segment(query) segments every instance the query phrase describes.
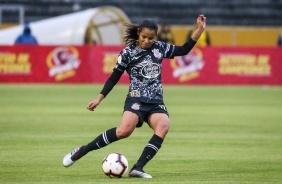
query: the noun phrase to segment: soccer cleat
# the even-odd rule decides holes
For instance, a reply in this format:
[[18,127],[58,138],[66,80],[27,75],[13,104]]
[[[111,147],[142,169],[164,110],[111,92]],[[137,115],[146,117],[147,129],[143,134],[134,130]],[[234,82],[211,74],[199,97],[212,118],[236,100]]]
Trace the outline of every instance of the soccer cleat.
[[133,177],[144,178],[150,178],[148,179],[152,178],[152,176],[144,172],[144,170],[142,168],[134,166],[130,171],[129,173],[129,177]]
[[63,160],[63,165],[66,167],[68,167],[72,165],[73,163],[74,165],[74,162],[80,158],[80,157],[76,159],[72,158],[76,156],[75,154],[79,152],[77,151],[79,151],[81,147],[78,147],[76,148],[71,152],[66,155],[65,156]]

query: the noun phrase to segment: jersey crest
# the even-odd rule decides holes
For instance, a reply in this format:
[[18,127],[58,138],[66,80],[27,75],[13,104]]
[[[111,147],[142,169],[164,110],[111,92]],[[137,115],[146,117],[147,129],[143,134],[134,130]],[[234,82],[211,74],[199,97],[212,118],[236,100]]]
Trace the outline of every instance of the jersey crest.
[[139,110],[140,108],[140,104],[136,103],[132,104],[131,108],[135,110]]
[[159,59],[163,56],[162,55],[159,51],[159,49],[153,49],[152,52],[153,52],[155,57]]

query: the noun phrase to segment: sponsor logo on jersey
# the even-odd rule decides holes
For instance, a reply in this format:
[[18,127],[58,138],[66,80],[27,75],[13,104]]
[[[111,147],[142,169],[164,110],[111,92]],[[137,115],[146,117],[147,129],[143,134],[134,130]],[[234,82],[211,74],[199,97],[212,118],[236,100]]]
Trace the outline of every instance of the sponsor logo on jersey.
[[160,72],[160,65],[155,63],[150,63],[146,65],[141,69],[141,72],[142,76],[149,79],[153,78],[157,78],[155,77],[159,76]]
[[76,70],[79,67],[80,63],[78,51],[76,48],[72,47],[57,47],[49,53],[47,57],[47,62],[46,60],[47,65],[50,69],[49,70],[49,75],[50,77],[54,77],[56,81],[60,81],[73,76],[76,74]]
[[140,97],[141,95],[140,96],[140,91],[134,90],[129,93],[131,97]]
[[135,110],[139,110],[140,108],[140,104],[136,103],[133,103],[131,107],[131,108]]

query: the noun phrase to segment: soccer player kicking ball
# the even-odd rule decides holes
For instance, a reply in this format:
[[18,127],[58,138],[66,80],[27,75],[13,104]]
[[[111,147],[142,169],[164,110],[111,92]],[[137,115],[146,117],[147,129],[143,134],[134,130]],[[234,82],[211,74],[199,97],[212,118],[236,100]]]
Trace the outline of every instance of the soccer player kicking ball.
[[152,19],[145,19],[137,25],[126,24],[126,32],[124,38],[126,46],[119,54],[117,63],[113,70],[113,72],[106,82],[101,92],[96,99],[90,102],[87,106],[88,110],[93,111],[109,93],[119,80],[125,70],[129,75],[130,80],[129,91],[126,98],[121,122],[118,126],[105,131],[91,142],[74,150],[66,155],[63,160],[63,166],[68,167],[85,155],[91,151],[99,149],[121,139],[129,137],[136,127],[142,127],[144,120],[155,132],[144,149],[140,157],[129,173],[129,177],[152,178],[152,176],[146,173],[143,169],[146,164],[154,157],[160,148],[169,129],[169,115],[163,100],[163,95],[161,74],[163,58],[171,58],[188,54],[206,27],[206,16],[200,15],[197,19],[197,27],[189,40],[184,45],[180,46],[171,45],[160,41],[156,41],[158,29],[157,23]]

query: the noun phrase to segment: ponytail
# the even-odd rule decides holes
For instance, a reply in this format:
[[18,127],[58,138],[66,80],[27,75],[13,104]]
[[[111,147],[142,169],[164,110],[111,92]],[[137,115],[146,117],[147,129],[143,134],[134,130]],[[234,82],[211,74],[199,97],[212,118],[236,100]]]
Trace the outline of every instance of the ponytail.
[[142,20],[139,24],[140,25],[136,25],[127,23],[125,24],[126,28],[124,39],[124,42],[127,44],[125,45],[129,45],[136,42],[138,39],[138,34],[143,28],[147,28],[155,31],[157,36],[158,28],[158,26],[156,22],[152,19],[147,18],[147,19]]
[[137,35],[139,27],[139,26],[127,23],[125,25],[126,29],[124,39],[124,43],[125,41],[126,45],[129,45],[137,41],[135,40],[138,40],[138,33]]

